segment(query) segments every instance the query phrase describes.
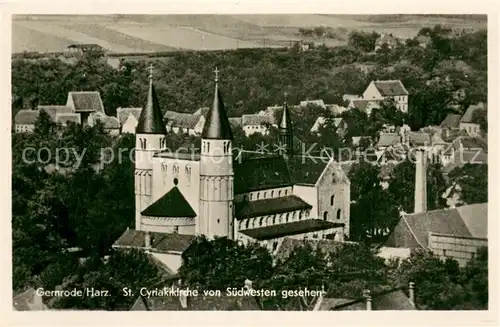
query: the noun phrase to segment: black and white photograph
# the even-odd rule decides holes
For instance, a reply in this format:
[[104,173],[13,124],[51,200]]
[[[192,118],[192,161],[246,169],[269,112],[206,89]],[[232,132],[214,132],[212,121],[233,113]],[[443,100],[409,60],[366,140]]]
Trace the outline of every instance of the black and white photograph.
[[10,170],[12,294],[10,307],[14,311],[485,311],[490,310],[488,237],[497,235],[488,226],[488,14],[147,14],[15,14],[11,16],[10,94],[11,100]]

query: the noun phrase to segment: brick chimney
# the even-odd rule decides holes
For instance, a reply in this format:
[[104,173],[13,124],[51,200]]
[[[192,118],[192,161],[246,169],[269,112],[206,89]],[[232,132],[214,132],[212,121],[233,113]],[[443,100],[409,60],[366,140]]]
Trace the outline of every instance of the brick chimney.
[[415,297],[414,288],[415,284],[414,282],[410,282],[409,285],[409,298],[413,305],[414,303],[415,305]]
[[372,299],[370,290],[364,290],[363,293],[363,295],[366,301],[366,309],[367,311],[371,311],[372,309]]
[[415,153],[416,161],[415,189],[414,208],[414,213],[419,213],[428,211],[427,210],[427,164],[426,151],[423,149],[416,149]]

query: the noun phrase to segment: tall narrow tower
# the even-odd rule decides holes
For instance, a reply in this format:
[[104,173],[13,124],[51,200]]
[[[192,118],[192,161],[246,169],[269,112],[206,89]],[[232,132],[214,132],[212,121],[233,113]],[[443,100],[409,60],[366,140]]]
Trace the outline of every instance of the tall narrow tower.
[[200,167],[200,210],[198,220],[196,226],[198,234],[203,234],[210,238],[217,236],[233,238],[233,200],[234,194],[232,146],[232,141],[233,137],[228,118],[224,106],[218,83],[218,70],[216,67],[215,72],[215,93],[212,107],[208,113],[206,122],[202,133]]
[[415,186],[414,213],[419,213],[427,211],[427,160],[426,151],[423,149],[416,149],[416,163]]
[[153,164],[152,162],[153,154],[165,148],[166,146],[166,130],[153,82],[152,77],[152,72],[153,68],[150,64],[149,87],[146,105],[141,112],[136,129],[135,166],[135,186],[136,230],[141,230],[141,212],[151,204],[152,194],[152,176]]
[[283,156],[287,157],[293,154],[293,135],[291,117],[286,98],[287,94],[285,92],[285,100],[283,106],[283,111],[279,125],[279,138],[281,153]]

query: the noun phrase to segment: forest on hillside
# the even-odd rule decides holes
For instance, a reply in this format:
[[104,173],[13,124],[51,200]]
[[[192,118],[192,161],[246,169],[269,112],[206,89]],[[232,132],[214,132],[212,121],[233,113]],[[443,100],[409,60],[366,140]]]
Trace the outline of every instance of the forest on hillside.
[[[294,104],[306,99],[323,99],[325,103],[342,105],[342,94],[361,94],[371,80],[401,79],[410,94],[410,124],[415,128],[439,123],[450,111],[463,111],[469,104],[487,100],[487,31],[482,30],[457,36],[439,25],[433,28],[423,28],[418,34],[430,36],[431,42],[425,49],[414,40],[408,40],[394,49],[382,48],[373,53],[375,39],[372,33],[354,32],[349,35],[349,45],[330,48],[321,45],[308,51],[300,51],[299,46],[286,49],[245,49],[226,51],[196,52],[176,52],[165,58],[150,58],[149,61],[124,61],[118,69],[114,69],[103,60],[97,60],[101,54],[89,52],[74,65],[56,59],[44,60],[15,59],[12,63],[12,82],[13,114],[20,108],[34,107],[38,104],[65,104],[68,91],[85,90],[99,90],[108,115],[114,115],[117,107],[142,106],[145,100],[149,62],[154,64],[154,77],[162,109],[184,112],[192,112],[211,103],[213,88],[213,69],[219,66],[222,92],[230,116],[240,116],[244,113],[254,113],[269,106],[282,103],[286,91],[289,103]],[[457,96],[461,91],[464,96]]]

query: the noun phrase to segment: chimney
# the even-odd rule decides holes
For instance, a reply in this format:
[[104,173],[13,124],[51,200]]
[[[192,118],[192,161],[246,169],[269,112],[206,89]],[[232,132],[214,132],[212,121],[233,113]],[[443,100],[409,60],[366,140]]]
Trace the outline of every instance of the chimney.
[[188,305],[188,299],[187,292],[183,290],[180,290],[179,300],[181,305],[183,309],[187,309]]
[[421,213],[427,211],[427,180],[426,171],[427,161],[426,154],[424,149],[416,149],[416,167],[415,184],[414,213]]
[[410,282],[409,285],[409,298],[413,305],[414,303],[415,305],[415,299],[414,288],[415,284],[414,282]]
[[370,290],[364,290],[363,295],[366,301],[366,309],[367,311],[371,311],[372,309],[372,299]]
[[149,232],[147,230],[145,233],[145,247],[146,249],[150,249],[151,247],[151,237]]

